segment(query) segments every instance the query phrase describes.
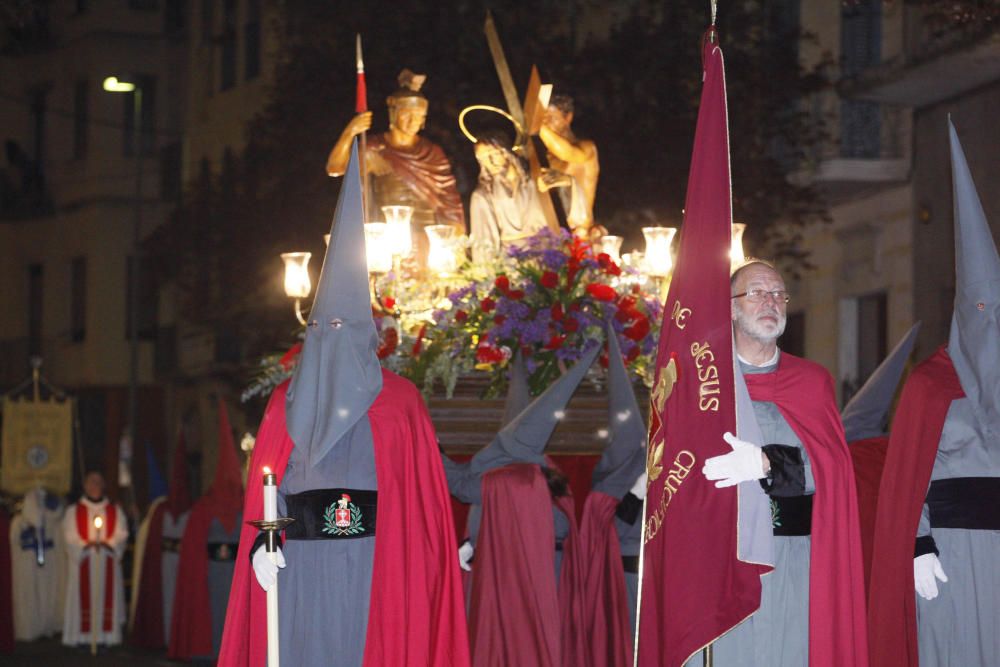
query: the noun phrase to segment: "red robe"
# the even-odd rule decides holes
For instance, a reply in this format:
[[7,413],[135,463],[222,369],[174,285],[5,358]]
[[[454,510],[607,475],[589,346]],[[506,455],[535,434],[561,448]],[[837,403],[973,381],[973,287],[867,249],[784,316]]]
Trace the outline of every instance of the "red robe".
[[[456,544],[446,482],[431,421],[422,399],[413,384],[383,369],[383,388],[368,412],[375,448],[375,461],[378,484],[377,529],[364,660],[364,666],[468,667],[469,657]],[[264,667],[266,659],[266,626],[265,593],[255,580],[248,553],[258,531],[249,525],[243,527],[218,663],[219,667],[244,666]],[[259,430],[249,470],[260,471],[265,464],[275,472],[279,485],[294,444],[287,432],[285,414],[286,381],[273,392]],[[260,484],[250,484],[244,503],[243,516],[248,520],[261,517],[264,509]]]
[[782,415],[802,442],[811,461],[816,490],[813,501],[810,560],[809,621],[809,667],[865,667],[869,664],[864,596],[864,580],[855,483],[851,459],[846,445],[842,423],[837,411],[832,379],[821,365],[782,352],[777,371],[770,373],[744,375],[752,400],[774,402]]
[[896,667],[916,667],[919,661],[913,572],[914,542],[946,415],[952,401],[964,397],[960,382],[945,348],[941,347],[912,371],[905,385],[893,420],[877,507],[869,605],[869,624],[872,665],[892,665]]
[[584,622],[585,652],[593,667],[630,667],[633,663],[633,637],[630,629],[627,593],[619,540],[614,521],[619,499],[599,491],[592,491],[586,498],[580,530],[580,557],[588,571],[582,579],[581,599],[586,601]]
[[866,597],[870,589],[870,581],[876,514],[881,476],[883,471],[889,438],[887,435],[863,439],[849,443],[849,450],[851,454],[856,481],[859,515],[859,526],[861,534]]

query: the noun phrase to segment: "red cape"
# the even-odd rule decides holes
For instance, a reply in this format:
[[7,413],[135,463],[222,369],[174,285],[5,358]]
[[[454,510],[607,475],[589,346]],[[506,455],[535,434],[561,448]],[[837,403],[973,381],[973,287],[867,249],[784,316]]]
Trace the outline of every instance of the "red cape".
[[859,525],[861,536],[866,598],[870,587],[870,580],[876,511],[878,501],[879,487],[889,439],[887,435],[850,442],[848,446],[852,459],[856,482],[859,516]]
[[627,667],[633,664],[633,638],[630,632],[628,601],[618,535],[614,525],[615,510],[620,500],[604,493],[593,490],[586,498],[580,532],[580,558],[588,569],[582,580],[581,598],[584,602],[584,636],[586,640],[586,654],[594,667]]
[[[383,388],[368,412],[374,442],[379,498],[376,520],[377,530],[364,666],[467,667],[469,658],[456,544],[445,478],[429,414],[417,390],[411,383],[383,369]],[[258,532],[247,524],[242,530],[218,666],[264,666],[266,659],[266,624],[265,597],[250,568],[249,550]],[[285,417],[286,381],[273,392],[261,424],[251,460],[251,479],[259,479],[259,472],[266,464],[277,476],[279,485],[294,444],[287,433]],[[252,482],[245,497],[243,515],[248,520],[263,516],[261,485]]]
[[920,661],[918,656],[913,566],[914,543],[922,507],[925,499],[946,414],[952,401],[965,396],[946,349],[942,347],[913,370],[906,382],[893,420],[880,490],[876,519],[869,607],[869,624],[872,664],[916,667]]
[[476,547],[469,616],[469,628],[474,664],[478,667],[513,665],[530,665],[534,667],[558,667],[562,665],[560,639],[560,616],[553,562],[554,528],[548,508],[551,498],[545,479],[537,465],[522,463],[501,467],[484,474],[482,480],[482,517]]
[[149,521],[145,549],[139,581],[139,591],[136,601],[130,643],[136,646],[151,649],[161,648],[166,644],[163,628],[162,565],[162,534],[163,518],[167,508],[167,502],[160,502],[155,507]]
[[427,202],[433,211],[439,223],[464,226],[464,211],[449,160],[440,147],[424,137],[419,137],[413,147],[403,150],[394,148],[387,143],[382,134],[370,134],[367,140],[368,151],[379,153],[384,160],[392,166],[393,170],[422,200]]
[[809,667],[864,667],[868,665],[868,653],[862,554],[855,483],[850,455],[846,445],[842,423],[836,407],[832,378],[822,366],[782,352],[778,368],[774,373],[745,375],[752,400],[774,402],[782,415],[802,442],[811,461],[816,490],[813,501],[810,562],[809,619]]

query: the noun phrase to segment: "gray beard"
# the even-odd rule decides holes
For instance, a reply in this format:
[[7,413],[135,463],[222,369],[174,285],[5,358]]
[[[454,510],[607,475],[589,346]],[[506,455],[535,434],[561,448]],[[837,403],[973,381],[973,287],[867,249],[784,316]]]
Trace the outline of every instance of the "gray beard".
[[786,325],[787,317],[778,313],[774,313],[778,320],[777,327],[772,331],[768,331],[765,326],[755,321],[750,321],[742,312],[737,311],[735,321],[738,329],[746,336],[756,341],[763,343],[770,343],[778,339],[783,333]]

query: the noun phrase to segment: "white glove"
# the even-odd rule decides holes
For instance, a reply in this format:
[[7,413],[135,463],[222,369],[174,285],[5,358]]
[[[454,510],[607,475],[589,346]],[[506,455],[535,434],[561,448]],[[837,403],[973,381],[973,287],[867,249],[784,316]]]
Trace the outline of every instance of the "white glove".
[[933,552],[913,558],[915,591],[924,599],[931,600],[937,597],[939,593],[936,579],[946,583],[948,579],[944,572],[939,560]]
[[458,551],[460,567],[466,571],[471,571],[471,562],[474,552],[474,548],[470,541],[466,540],[460,546]]
[[734,450],[727,454],[710,458],[705,461],[702,472],[707,479],[713,481],[717,480],[715,486],[721,488],[732,486],[742,482],[760,479],[766,476],[764,469],[762,449],[751,443],[739,439],[728,431],[724,435],[724,439]]
[[631,493],[641,500],[644,500],[647,492],[647,487],[648,481],[647,472],[643,471],[638,477],[630,490]]
[[261,546],[254,553],[252,557],[252,566],[258,582],[261,587],[267,592],[276,585],[278,569],[286,567],[286,562],[280,547],[276,547],[274,563],[271,559],[265,547]]

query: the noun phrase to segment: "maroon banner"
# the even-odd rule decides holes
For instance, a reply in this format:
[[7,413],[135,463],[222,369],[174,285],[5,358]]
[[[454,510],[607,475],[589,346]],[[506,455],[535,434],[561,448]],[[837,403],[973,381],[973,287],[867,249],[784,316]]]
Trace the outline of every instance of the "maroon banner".
[[665,306],[657,359],[657,372],[651,399],[647,465],[649,483],[644,515],[644,534],[637,665],[677,667],[759,608],[761,566],[739,561],[737,555],[737,487],[718,489],[699,472],[706,458],[729,452],[722,434],[736,431],[735,395],[729,274],[732,217],[726,97],[722,49],[706,40],[704,55],[704,84],[698,117],[677,262]]

